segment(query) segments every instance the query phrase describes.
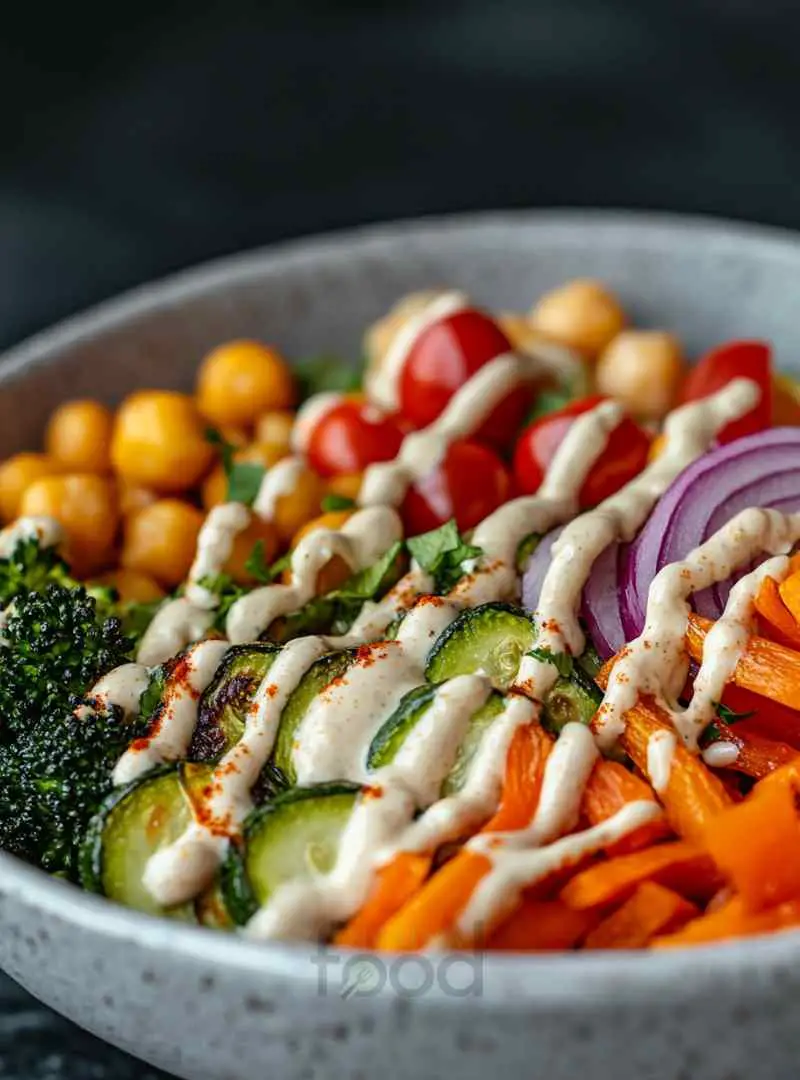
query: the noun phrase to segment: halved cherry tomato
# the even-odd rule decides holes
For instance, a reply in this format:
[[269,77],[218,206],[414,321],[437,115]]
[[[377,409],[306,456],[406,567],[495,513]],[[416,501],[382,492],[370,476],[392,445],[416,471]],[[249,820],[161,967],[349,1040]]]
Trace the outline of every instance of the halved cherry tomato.
[[406,535],[416,535],[438,527],[454,517],[461,531],[472,528],[508,499],[512,482],[508,471],[499,456],[490,448],[470,440],[456,441],[450,446],[442,462],[409,489],[401,508]]
[[362,472],[369,464],[393,459],[399,451],[404,435],[403,431],[396,419],[382,413],[373,405],[356,400],[346,399],[323,414],[315,424],[308,438],[307,456],[313,469],[322,476],[332,476]]
[[690,370],[683,386],[682,397],[683,402],[699,400],[721,389],[734,379],[741,377],[749,379],[757,384],[761,392],[758,402],[747,414],[725,426],[717,435],[718,443],[726,443],[769,427],[772,422],[771,350],[767,343],[756,341],[733,341],[719,346],[706,354],[695,367]]
[[[453,395],[471,376],[492,359],[513,349],[509,339],[491,318],[476,309],[467,309],[431,324],[416,339],[403,365],[400,380],[400,411],[417,429],[433,422],[443,411]],[[501,446],[509,445],[522,422],[532,395],[532,389],[524,386],[513,390],[499,402],[474,437]]]
[[[635,477],[646,466],[650,445],[650,435],[629,417],[625,417],[609,436],[605,451],[591,469],[579,493],[579,503],[582,509],[597,505]],[[544,416],[525,429],[517,441],[513,463],[515,481],[520,491],[527,494],[537,491],[556,452],[576,417],[591,410],[605,399],[601,396],[591,396],[576,401],[557,411]]]

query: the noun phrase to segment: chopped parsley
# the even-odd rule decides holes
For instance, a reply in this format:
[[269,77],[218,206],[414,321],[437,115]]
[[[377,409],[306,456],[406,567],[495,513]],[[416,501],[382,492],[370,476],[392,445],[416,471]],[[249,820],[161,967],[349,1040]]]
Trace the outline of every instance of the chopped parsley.
[[333,512],[351,509],[356,506],[355,500],[349,497],[333,493],[329,493],[324,496],[321,501],[321,510],[324,512]]
[[483,553],[481,548],[467,543],[459,532],[455,520],[452,519],[438,528],[407,540],[407,548],[420,567],[433,577],[436,591],[441,594],[449,592],[465,573],[464,565],[467,561],[479,558]]
[[[724,724],[730,726],[747,719],[755,715],[755,710],[743,712],[738,712],[719,702],[715,702],[714,706],[718,717]],[[713,721],[703,730],[700,740],[700,745],[704,748],[715,742],[724,738],[724,734],[717,723]]]
[[228,501],[241,503],[250,507],[255,500],[267,469],[259,462],[235,461],[235,447],[215,428],[207,428],[205,434],[206,440],[219,450],[220,458],[227,480],[227,490],[226,497]]
[[360,388],[363,365],[351,365],[347,360],[331,355],[320,355],[302,360],[294,368],[299,387],[302,400],[320,392],[350,392]]
[[574,663],[573,657],[565,652],[555,652],[546,647],[534,647],[526,654],[536,659],[554,665],[561,676],[567,679],[572,674]]

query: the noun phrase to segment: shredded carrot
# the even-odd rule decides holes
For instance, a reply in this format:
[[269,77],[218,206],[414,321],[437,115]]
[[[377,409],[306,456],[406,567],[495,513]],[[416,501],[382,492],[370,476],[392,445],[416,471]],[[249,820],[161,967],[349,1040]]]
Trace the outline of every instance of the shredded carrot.
[[[731,804],[731,799],[720,780],[706,767],[698,756],[692,754],[679,743],[674,750],[667,786],[659,794],[669,822],[675,832],[686,840],[699,840],[709,819]],[[660,730],[673,730],[661,711],[652,703],[642,698],[637,705],[626,713],[626,729],[619,742],[642,773],[647,776],[648,764],[648,745],[650,737]]]
[[571,907],[580,910],[600,907],[625,899],[644,881],[653,880],[693,899],[706,900],[716,891],[720,884],[719,875],[712,860],[698,845],[684,841],[665,843],[637,852],[598,863],[578,873],[561,891],[561,899]]
[[645,947],[654,936],[677,928],[699,914],[697,907],[675,892],[654,882],[644,881],[622,905],[589,933],[584,942],[584,948],[595,949],[632,949]]
[[[452,934],[458,918],[477,886],[491,869],[491,860],[481,853],[466,849],[460,852],[434,874],[384,925],[378,936],[378,948],[394,951],[408,951],[422,948],[439,935]],[[517,730],[508,751],[501,804],[496,814],[484,828],[483,832],[497,832],[524,828],[532,819],[540,797],[545,763],[552,747],[552,737],[536,723]]]
[[388,919],[420,888],[428,874],[432,861],[432,855],[415,852],[400,852],[385,866],[378,873],[374,888],[363,907],[335,937],[335,944],[366,949],[374,947],[379,932]]
[[591,912],[573,910],[560,901],[543,901],[526,898],[516,910],[487,940],[486,948],[490,950],[517,951],[550,951],[572,949],[596,923],[596,916]]
[[800,648],[800,629],[792,612],[787,608],[783,594],[774,579],[767,577],[762,581],[755,599],[755,607],[759,617],[759,623],[764,636],[789,648]]
[[[758,636],[752,636],[735,669],[734,680],[737,685],[800,712],[800,652]],[[704,640],[712,621],[691,615],[686,639],[690,656],[698,662],[702,659]]]
[[[626,805],[633,802],[646,801],[657,803],[656,795],[648,784],[617,761],[602,759],[595,765],[584,792],[581,810],[589,825],[594,826],[612,817]],[[609,854],[621,854],[637,850],[669,835],[671,831],[666,819],[662,817],[642,826],[607,849]]]
[[711,856],[739,894],[745,911],[759,911],[800,897],[800,822],[796,810],[793,790],[787,784],[774,784],[756,788],[749,798],[712,819],[705,829],[705,845]]
[[691,946],[774,932],[800,925],[800,900],[793,900],[758,913],[746,912],[740,897],[735,897],[722,907],[689,922],[680,930],[674,933],[656,938],[651,945],[656,948],[667,948]]

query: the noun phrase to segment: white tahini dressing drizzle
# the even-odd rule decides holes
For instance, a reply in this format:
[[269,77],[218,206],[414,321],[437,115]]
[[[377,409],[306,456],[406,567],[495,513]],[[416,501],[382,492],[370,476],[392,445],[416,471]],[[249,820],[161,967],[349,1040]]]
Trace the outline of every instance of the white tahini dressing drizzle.
[[[645,626],[640,636],[626,646],[611,675],[605,698],[595,723],[601,746],[611,746],[625,730],[625,713],[635,705],[640,694],[652,695],[671,719],[678,736],[689,749],[697,751],[699,735],[714,718],[715,708],[754,630],[754,599],[766,575],[782,581],[789,571],[788,553],[800,537],[800,514],[785,515],[774,509],[745,509],[681,561],[665,566],[655,577],[649,591]],[[724,611],[705,638],[702,664],[695,680],[692,700],[686,709],[679,708],[677,702],[688,673],[688,657],[684,642],[690,613],[689,598],[692,594],[730,577],[734,572],[764,553],[774,556],[740,579],[732,588]]]
[[185,594],[191,603],[200,608],[215,609],[219,603],[218,596],[202,584],[203,579],[212,578],[221,572],[232,553],[236,537],[248,527],[252,516],[244,504],[236,502],[228,502],[211,508],[199,532],[195,557],[189,572]]
[[139,704],[142,693],[146,690],[150,680],[150,672],[146,666],[134,662],[120,666],[99,679],[92,688],[88,696],[97,700],[100,705],[121,707],[124,717],[136,715],[139,710]]
[[658,730],[649,737],[647,748],[647,772],[654,790],[658,793],[665,791],[669,783],[674,754],[677,746],[677,739],[675,733],[667,730]]
[[8,558],[20,541],[33,538],[37,539],[41,547],[57,547],[65,540],[65,534],[62,526],[56,519],[45,516],[27,516],[19,518],[10,525],[0,530],[0,558]]

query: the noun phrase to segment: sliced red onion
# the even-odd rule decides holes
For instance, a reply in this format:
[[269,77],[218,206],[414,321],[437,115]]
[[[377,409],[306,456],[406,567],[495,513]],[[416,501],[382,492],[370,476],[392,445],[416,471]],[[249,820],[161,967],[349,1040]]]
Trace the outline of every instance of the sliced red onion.
[[561,526],[549,532],[542,537],[532,555],[524,572],[522,583],[522,602],[525,609],[532,612],[536,609],[544,578],[550,565],[552,548],[565,526]]
[[[682,559],[740,511],[752,506],[778,508],[787,513],[800,510],[800,428],[777,428],[761,432],[714,449],[688,467],[668,489],[625,557],[621,575],[621,617],[628,638],[642,629],[649,586],[657,572],[665,565]],[[695,600],[698,612],[712,618],[719,617],[734,579],[698,594]]]
[[595,562],[583,592],[582,613],[592,641],[603,659],[607,659],[620,649],[627,639],[621,616],[619,597],[619,545],[613,544],[608,547]]

